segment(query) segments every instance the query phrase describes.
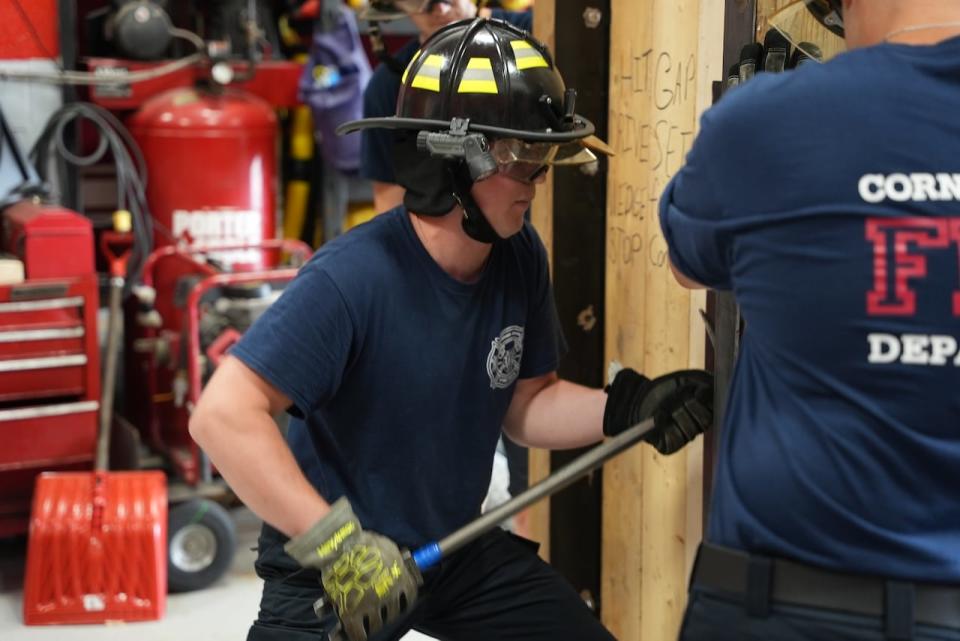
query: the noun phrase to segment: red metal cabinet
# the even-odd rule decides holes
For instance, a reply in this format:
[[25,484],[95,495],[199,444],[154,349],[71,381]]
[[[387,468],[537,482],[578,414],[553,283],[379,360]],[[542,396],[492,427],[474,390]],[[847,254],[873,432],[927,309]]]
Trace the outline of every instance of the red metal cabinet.
[[13,286],[0,286],[0,403],[0,522],[0,537],[26,532],[34,480],[39,472],[91,469],[95,446],[100,389],[96,315],[98,300],[96,276],[91,274],[76,279],[35,281]]

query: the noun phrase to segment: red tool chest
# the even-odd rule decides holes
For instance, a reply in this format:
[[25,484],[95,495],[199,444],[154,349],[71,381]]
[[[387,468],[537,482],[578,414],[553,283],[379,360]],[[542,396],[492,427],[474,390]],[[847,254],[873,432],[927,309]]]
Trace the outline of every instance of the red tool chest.
[[6,252],[16,255],[24,264],[25,275],[28,280],[82,276],[94,273],[94,244],[92,226],[88,219],[70,210],[57,207],[41,206],[28,201],[23,201],[3,210],[3,233]]
[[98,285],[93,263],[93,235],[89,220],[70,211],[22,203],[3,211],[3,249],[24,261],[27,280],[20,284],[0,285],[0,444],[0,536],[26,532],[34,479],[39,472],[91,468],[95,446],[100,391],[97,329]]

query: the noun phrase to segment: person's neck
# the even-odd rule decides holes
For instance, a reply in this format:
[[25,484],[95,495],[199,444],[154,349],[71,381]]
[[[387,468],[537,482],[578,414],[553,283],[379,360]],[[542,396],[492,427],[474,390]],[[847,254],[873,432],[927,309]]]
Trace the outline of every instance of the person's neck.
[[877,25],[875,36],[879,42],[887,42],[912,45],[932,45],[953,37],[960,35],[960,12],[957,8],[939,5],[933,6],[919,2],[917,3],[903,3],[900,9],[893,12],[883,25]]
[[905,25],[904,27],[898,27],[893,30],[883,39],[887,42],[914,45],[932,45],[960,35],[960,17],[954,25],[943,25],[938,23]]
[[445,215],[436,217],[420,216],[412,212],[408,212],[412,226],[421,243],[441,269],[456,280],[465,283],[472,283],[478,281],[493,246],[468,237],[462,226],[463,211],[458,207]]

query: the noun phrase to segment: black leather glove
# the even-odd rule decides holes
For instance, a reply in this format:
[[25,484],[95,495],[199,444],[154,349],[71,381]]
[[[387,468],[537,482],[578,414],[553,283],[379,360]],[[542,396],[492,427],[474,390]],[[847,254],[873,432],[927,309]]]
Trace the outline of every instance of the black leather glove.
[[327,599],[339,618],[343,629],[350,641],[364,641],[388,623],[395,621],[412,608],[416,599],[421,577],[413,562],[405,558],[395,543],[382,535],[362,529],[346,498],[341,498],[333,504],[331,512],[305,533],[289,541],[284,547],[285,551],[301,565],[319,570]]
[[655,427],[643,438],[663,454],[673,454],[698,435],[711,427],[713,420],[713,376],[702,370],[683,370],[664,375],[652,380],[630,368],[625,368],[618,373],[607,389],[608,397],[605,408],[603,422],[603,433],[608,436],[614,436],[650,417],[654,417]]

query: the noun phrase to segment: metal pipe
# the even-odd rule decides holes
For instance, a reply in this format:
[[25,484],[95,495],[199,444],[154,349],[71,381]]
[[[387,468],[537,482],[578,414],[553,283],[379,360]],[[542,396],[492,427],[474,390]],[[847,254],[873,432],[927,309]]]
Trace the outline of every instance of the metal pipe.
[[95,471],[102,472],[108,470],[110,437],[113,412],[113,406],[120,348],[122,303],[124,286],[124,278],[120,276],[112,276],[110,280],[110,294],[108,327],[103,378],[100,407],[100,421],[95,462]]
[[530,505],[565,488],[581,477],[599,467],[604,463],[639,442],[654,426],[654,420],[650,418],[603,442],[511,500],[495,508],[436,543],[424,546],[414,552],[412,557],[421,571],[436,564],[439,560],[493,528],[499,523],[523,510]]

